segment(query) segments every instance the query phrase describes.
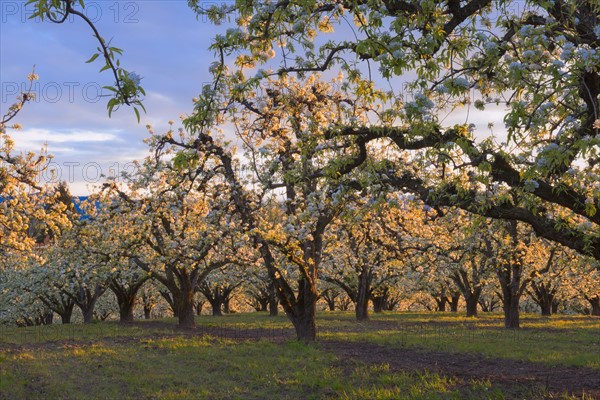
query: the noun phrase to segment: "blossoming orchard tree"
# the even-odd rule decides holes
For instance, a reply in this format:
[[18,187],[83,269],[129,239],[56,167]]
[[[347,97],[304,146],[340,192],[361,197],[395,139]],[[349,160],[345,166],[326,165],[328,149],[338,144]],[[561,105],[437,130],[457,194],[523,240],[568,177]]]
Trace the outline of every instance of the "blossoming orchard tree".
[[[578,265],[577,254],[570,250],[551,243],[543,242],[543,246],[537,246],[538,251],[542,252],[541,256],[547,259],[546,265],[543,271],[537,272],[532,275],[527,293],[532,300],[538,305],[543,316],[548,316],[556,313],[561,302],[566,301],[565,296],[570,292],[568,279],[569,265],[571,264]],[[585,271],[586,275],[591,273]],[[584,282],[589,279],[583,279]],[[573,284],[574,287],[578,285]]]
[[[367,143],[383,138],[400,151],[426,148],[428,168],[438,168],[438,179],[424,180],[399,167],[397,174],[389,177],[389,183],[400,189],[413,191],[430,204],[455,206],[489,217],[521,221],[530,225],[538,235],[600,259],[600,215],[597,211],[600,199],[599,161],[600,27],[600,6],[595,0],[563,1],[452,0],[448,1],[303,1],[257,2],[243,0],[203,9],[203,1],[191,0],[190,5],[199,14],[207,15],[217,24],[233,18],[238,26],[216,37],[213,46],[219,60],[213,68],[216,90],[206,92],[197,105],[197,112],[187,122],[200,128],[214,121],[215,103],[226,79],[237,84],[227,96],[233,99],[243,96],[241,92],[251,91],[266,78],[311,74],[318,71],[347,71],[348,84],[360,89],[367,82],[376,82],[391,89],[384,100],[385,112],[374,114],[370,123],[338,123],[328,129],[328,135],[348,138],[354,145],[346,148],[355,167],[367,159]],[[488,115],[478,110],[497,111],[504,115],[505,135],[492,136],[485,120]],[[227,72],[224,66],[234,64],[240,67],[264,66],[255,77],[243,81],[239,71]],[[441,116],[462,111],[465,118],[464,124],[446,124]],[[413,99],[407,98],[401,88],[413,89]],[[469,180],[454,178],[468,172]]]
[[377,223],[376,211],[363,205],[355,213],[347,210],[337,219],[332,227],[331,232],[327,237],[328,243],[325,254],[321,279],[335,285],[343,290],[354,303],[357,322],[368,319],[368,307],[372,294],[378,283],[383,283],[394,279],[399,274],[391,272],[390,263],[384,247],[375,243],[374,236],[380,234],[381,227]]
[[37,244],[41,244],[48,237],[60,231],[62,227],[68,226],[69,222],[64,212],[65,206],[56,200],[60,193],[49,186],[40,185],[38,178],[47,166],[48,155],[44,152],[37,154],[33,152],[17,152],[14,148],[14,142],[8,132],[10,130],[19,130],[23,127],[17,123],[12,122],[28,101],[34,99],[34,95],[31,91],[34,81],[39,78],[33,71],[28,76],[30,85],[28,90],[20,94],[15,103],[9,107],[5,115],[0,116],[0,255],[0,271],[9,268],[20,268],[25,266],[31,257],[37,257],[34,249]]
[[438,256],[446,261],[446,267],[449,278],[459,290],[465,302],[467,317],[477,317],[477,310],[480,299],[486,287],[490,285],[494,278],[496,259],[493,249],[490,229],[484,218],[478,218],[457,210],[445,217],[444,225],[448,227],[447,232],[452,238],[449,248]]
[[[397,285],[398,281],[426,250],[431,242],[431,237],[427,238],[427,228],[424,224],[425,216],[421,208],[410,198],[393,194],[383,194],[377,199],[369,199],[367,205],[363,199],[353,199],[335,222],[327,237],[329,243],[326,250],[325,266],[322,279],[341,287],[355,304],[356,319],[360,321],[368,319],[368,304],[378,293],[387,287]],[[427,266],[423,270],[432,271]]]
[[69,228],[71,224],[66,204],[61,201],[62,194],[61,190],[40,183],[38,178],[47,166],[48,155],[44,151],[39,154],[32,152],[21,153],[14,150],[14,143],[7,130],[20,130],[22,125],[12,122],[27,103],[35,98],[31,90],[38,76],[33,72],[28,75],[30,86],[25,92],[21,93],[14,104],[9,107],[7,113],[0,117],[0,284],[1,288],[0,299],[1,308],[0,317],[4,322],[15,322],[21,325],[27,325],[52,322],[52,312],[56,310],[68,320],[73,306],[65,297],[59,299],[53,295],[51,290],[41,295],[41,284],[47,284],[39,280],[41,271],[36,269],[44,260],[47,245],[64,230]]
[[[362,94],[350,95],[335,89],[333,84],[318,81],[315,76],[302,81],[290,77],[290,79],[275,80],[231,103],[214,105],[219,108],[217,113],[210,112],[221,123],[230,122],[242,144],[249,166],[243,169],[250,172],[244,176],[237,173],[231,148],[218,143],[211,134],[205,133],[203,129],[216,130],[215,126],[202,126],[189,122],[188,126],[196,138],[188,141],[176,139],[172,136],[163,137],[163,142],[180,148],[180,157],[195,159],[197,151],[213,154],[219,161],[219,168],[229,185],[233,202],[246,230],[259,250],[270,276],[275,284],[281,305],[293,323],[299,339],[312,342],[316,336],[315,318],[318,272],[323,253],[323,236],[329,225],[344,207],[348,194],[355,190],[362,190],[359,181],[355,180],[359,173],[347,177],[337,171],[346,162],[335,156],[344,148],[333,140],[325,141],[323,128],[331,121],[348,121],[352,119],[365,119],[367,108]],[[296,267],[298,279],[296,283],[284,272],[290,264]],[[331,158],[341,163],[331,166]],[[287,260],[279,264],[280,256]]]
[[262,197],[273,214],[271,218],[258,218],[257,230],[274,252],[280,254],[286,259],[286,263],[278,267],[277,275],[285,279],[281,267],[290,264],[296,268],[298,279],[296,287],[297,295],[290,290],[293,286],[287,282],[285,291],[279,286],[280,303],[294,324],[299,339],[313,341],[316,335],[315,314],[318,297],[317,282],[325,248],[324,238],[332,222],[346,206],[349,196],[355,191],[354,187],[346,183],[333,171],[328,170],[330,161],[338,151],[334,143],[323,142],[324,128],[331,121],[347,121],[352,118],[364,118],[364,100],[356,96],[352,98],[334,88],[333,84],[319,81],[313,76],[304,81],[291,78],[274,81],[244,98],[235,112],[229,114],[239,136],[242,141],[259,189],[265,193]]
[[[152,136],[149,140],[152,155],[140,164],[137,175],[131,178],[125,190],[114,184],[106,186],[107,204],[115,210],[113,226],[121,226],[121,238],[126,237],[119,245],[119,240],[113,241],[114,246],[120,246],[116,251],[129,258],[150,277],[158,281],[169,291],[181,327],[190,327],[194,325],[194,296],[199,286],[211,272],[237,262],[237,254],[245,244],[239,234],[239,220],[231,208],[228,186],[221,181],[217,173],[218,167],[211,159],[211,154],[179,152],[179,149],[162,141],[163,136]],[[179,134],[181,140],[188,139],[182,129]],[[166,136],[172,136],[175,132],[169,131]]]
[[[577,300],[583,304],[583,309],[592,315],[596,316],[600,316],[600,267],[597,260],[589,258],[583,258],[579,257],[568,264],[569,269],[567,272],[567,284],[565,285],[566,297]],[[590,279],[581,279],[580,276],[585,273]]]
[[268,272],[263,265],[257,262],[246,269],[244,276],[244,281],[243,285],[245,294],[248,298],[247,303],[258,312],[263,311],[268,311],[270,316],[277,316],[279,303],[273,282],[270,278]]

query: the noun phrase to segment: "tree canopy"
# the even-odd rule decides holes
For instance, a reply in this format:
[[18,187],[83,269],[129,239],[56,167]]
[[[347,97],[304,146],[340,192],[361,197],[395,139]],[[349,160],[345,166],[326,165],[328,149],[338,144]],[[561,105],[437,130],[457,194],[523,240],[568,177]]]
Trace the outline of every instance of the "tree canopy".
[[[326,128],[328,139],[345,138],[351,166],[358,166],[368,159],[367,143],[376,141],[395,146],[399,152],[423,150],[420,167],[430,173],[426,180],[397,164],[384,183],[397,189],[413,191],[431,205],[457,206],[488,217],[523,221],[533,227],[537,234],[599,259],[600,255],[598,148],[599,140],[600,46],[600,6],[595,2],[477,0],[467,1],[372,1],[291,1],[269,2],[238,1],[204,9],[201,2],[189,1],[192,8],[218,24],[234,20],[237,26],[216,37],[213,46],[218,59],[211,68],[215,77],[213,86],[206,87],[196,105],[196,111],[186,122],[188,127],[204,134],[212,123],[220,122],[219,113],[243,103],[244,93],[259,90],[264,79],[326,71],[343,71],[346,75],[343,88],[368,97],[380,106],[364,120],[341,124],[331,120]],[[481,110],[504,112],[504,134],[492,135]],[[443,116],[451,111],[465,113],[464,124],[445,125]]]

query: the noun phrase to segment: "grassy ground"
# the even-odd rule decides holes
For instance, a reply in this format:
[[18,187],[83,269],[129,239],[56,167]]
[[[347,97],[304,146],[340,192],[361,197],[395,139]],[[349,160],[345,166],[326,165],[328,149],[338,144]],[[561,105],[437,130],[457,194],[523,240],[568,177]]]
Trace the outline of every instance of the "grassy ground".
[[489,356],[547,363],[552,366],[557,364],[589,367],[600,370],[600,318],[593,318],[585,316],[564,316],[542,317],[535,315],[525,315],[522,319],[522,329],[515,331],[503,329],[503,314],[485,314],[476,319],[445,313],[395,313],[374,315],[369,322],[358,324],[352,320],[352,315],[330,313],[321,316],[320,339],[334,339],[368,341],[388,346],[411,346],[429,349],[456,352],[474,352]]
[[[551,395],[537,386],[515,390],[483,380],[461,380],[427,371],[411,372],[395,370],[385,363],[346,362],[317,346],[307,346],[291,340],[275,342],[266,339],[282,334],[292,336],[291,326],[285,317],[271,318],[262,314],[240,314],[217,318],[206,316],[198,319],[198,331],[211,330],[211,336],[176,332],[169,328],[174,321],[125,327],[112,323],[93,324],[88,326],[0,329],[0,399],[189,399],[327,399],[465,399],[544,398]],[[319,340],[366,341],[389,347],[417,346],[425,349],[483,353],[489,356],[539,361],[555,365],[579,365],[600,370],[600,320],[582,317],[560,317],[544,318],[525,316],[524,329],[516,333],[504,333],[501,317],[494,315],[473,320],[445,314],[384,314],[375,316],[367,323],[355,323],[350,313],[322,313],[319,318]],[[264,340],[241,341],[226,338],[233,333],[266,327]]]

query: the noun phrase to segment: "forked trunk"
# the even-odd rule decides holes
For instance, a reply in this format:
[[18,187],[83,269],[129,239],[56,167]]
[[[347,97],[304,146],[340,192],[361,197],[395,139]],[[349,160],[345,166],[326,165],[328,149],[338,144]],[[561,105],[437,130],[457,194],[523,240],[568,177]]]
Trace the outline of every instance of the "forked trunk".
[[43,322],[41,322],[45,325],[51,325],[53,322],[54,313],[55,312],[51,311],[49,312],[43,316]]
[[133,322],[134,318],[133,312],[135,305],[138,291],[143,285],[146,279],[142,279],[135,282],[131,282],[124,284],[115,279],[113,279],[109,285],[110,290],[114,293],[118,303],[120,320],[121,323]]
[[445,312],[446,310],[447,298],[444,296],[443,296],[439,298],[434,298],[436,303],[437,309],[437,311],[441,312]]
[[482,290],[481,286],[478,286],[471,290],[465,290],[464,295],[466,306],[466,317],[477,317],[478,313],[478,305]]
[[134,318],[133,310],[135,305],[136,297],[135,293],[127,293],[130,295],[124,296],[117,296],[119,311],[120,323],[126,323],[133,322]]
[[550,284],[531,282],[531,291],[529,291],[530,296],[534,301],[540,308],[542,316],[550,316],[552,313],[552,306],[554,298],[555,291]]
[[329,311],[335,311],[335,298],[330,297],[332,298],[326,298],[325,300]]
[[70,324],[71,320],[74,303],[70,302],[62,311],[63,312],[58,313],[61,318],[61,323],[64,324]]
[[501,296],[505,320],[505,329],[520,329],[520,319],[519,306],[520,298],[525,288],[525,284],[521,283],[522,266],[514,264],[505,266],[502,270],[497,271],[502,291]]

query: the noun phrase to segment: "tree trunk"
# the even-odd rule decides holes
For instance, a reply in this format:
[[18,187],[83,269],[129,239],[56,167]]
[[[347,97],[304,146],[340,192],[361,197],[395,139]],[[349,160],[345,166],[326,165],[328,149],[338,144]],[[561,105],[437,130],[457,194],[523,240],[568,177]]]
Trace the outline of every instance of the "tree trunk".
[[600,316],[600,296],[595,296],[593,297],[586,297],[591,306],[591,315],[594,316]]
[[115,295],[117,299],[119,310],[120,323],[128,323],[133,322],[134,318],[133,312],[135,304],[136,299],[136,295],[137,289],[133,292],[126,289],[124,290],[117,290],[111,286],[111,289]]
[[145,304],[143,308],[144,310],[144,317],[146,320],[151,319],[151,313],[153,306],[151,305],[147,305]]
[[450,311],[456,313],[458,310],[458,305],[460,297],[460,293],[458,293],[451,296],[450,307]]
[[72,308],[69,312],[61,313],[60,315],[62,324],[70,324],[71,320],[72,312]]
[[469,317],[477,317],[478,313],[478,304],[479,296],[476,296],[473,294],[465,298],[466,306],[466,316]]
[[134,318],[133,310],[134,310],[138,292],[146,281],[147,278],[135,280],[125,283],[120,282],[118,279],[112,279],[109,285],[109,289],[114,293],[118,303],[120,320],[121,323],[133,322]]
[[441,312],[445,312],[446,311],[446,307],[447,299],[445,296],[440,296],[439,298],[435,297],[434,298],[435,301],[437,306],[437,311]]
[[370,268],[363,266],[360,273],[359,278],[358,286],[357,299],[355,306],[356,321],[363,321],[369,319],[368,311],[369,299],[371,290],[370,286],[371,276]]
[[307,244],[304,249],[304,255],[303,260],[306,264],[301,273],[307,273],[309,276],[301,276],[298,281],[297,292],[292,288],[286,280],[282,278],[279,272],[275,266],[275,260],[269,249],[268,245],[262,238],[258,238],[261,242],[259,249],[276,291],[280,302],[287,316],[294,326],[298,340],[307,343],[316,341],[316,324],[315,320],[318,295],[316,283],[318,278],[317,273],[322,245],[322,233],[316,232],[312,234],[317,243],[316,250],[311,250],[311,243]]
[[97,284],[94,288],[93,291],[89,288],[79,287],[75,297],[74,295],[65,293],[71,297],[73,301],[81,311],[83,315],[84,323],[91,323],[93,319],[94,311],[95,306],[98,299],[106,290],[106,286],[101,286]]
[[228,298],[223,301],[223,313],[228,314],[232,313],[231,312],[230,302],[230,298]]
[[532,281],[530,287],[531,285],[531,290],[528,292],[535,303],[540,307],[542,316],[550,316],[552,313],[552,307],[555,291],[555,289],[552,289],[551,284],[539,283]]
[[195,310],[196,316],[200,316],[202,314],[204,303],[205,305],[205,301],[196,301],[195,306]]
[[222,306],[223,304],[220,298],[216,297],[209,301],[211,305],[212,311],[212,315],[215,316],[223,316],[222,310]]
[[311,285],[306,279],[300,278],[298,288],[299,288],[297,301],[292,314],[288,312],[288,316],[292,322],[294,326],[298,340],[306,343],[310,343],[316,341],[316,307],[318,296],[316,286]]
[[553,299],[551,309],[552,314],[556,314],[558,311],[558,306],[559,308],[560,303],[557,299]]
[[278,307],[279,303],[276,292],[274,283],[272,281],[268,289],[269,296],[268,305],[269,311],[269,316],[274,317],[278,316]]
[[91,323],[93,320],[93,314],[95,302],[94,301],[94,305],[85,307],[80,307],[81,311],[82,311],[84,323]]
[[128,302],[119,304],[119,312],[120,322],[123,323],[129,323],[134,321],[134,312],[135,299],[134,297],[133,302],[134,303]]
[[89,293],[86,299],[85,297],[81,302],[77,303],[77,305],[80,309],[83,315],[84,323],[90,323],[93,321],[93,317],[95,305],[98,297],[94,296],[89,296]]
[[372,297],[373,309],[374,313],[380,313],[384,310],[385,300],[384,296],[374,296]]
[[520,329],[520,319],[519,306],[520,298],[525,289],[525,284],[521,284],[522,267],[520,265],[514,264],[506,265],[501,269],[497,271],[502,291],[501,298],[503,306],[505,325],[505,329]]
[[50,311],[43,316],[43,322],[41,322],[45,325],[51,325],[53,322],[54,312],[52,311]]
[[328,298],[325,298],[326,303],[329,311],[335,311],[335,298],[330,297],[326,297]]
[[182,290],[179,303],[178,316],[178,323],[179,327],[186,328],[193,328],[195,325],[194,299],[194,291],[192,287],[183,287]]
[[276,297],[274,297],[270,299],[269,304],[269,316],[274,317],[278,316],[278,301]]
[[61,318],[61,323],[64,324],[70,324],[74,305],[74,303],[72,302],[67,303],[62,311],[63,312],[58,313]]
[[178,326],[184,328],[193,328],[195,325],[195,317],[194,302],[195,286],[187,279],[180,279],[180,291],[179,296],[173,295],[173,298],[178,297]]
[[363,297],[359,294],[355,308],[356,320],[359,321],[364,321],[369,319],[368,307],[369,305],[369,300],[368,296]]
[[505,329],[519,329],[520,327],[519,297],[514,296],[508,302],[504,301]]
[[550,295],[549,297],[544,299],[539,303],[538,303],[541,309],[541,315],[544,316],[548,316],[552,315],[552,298]]

